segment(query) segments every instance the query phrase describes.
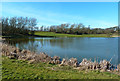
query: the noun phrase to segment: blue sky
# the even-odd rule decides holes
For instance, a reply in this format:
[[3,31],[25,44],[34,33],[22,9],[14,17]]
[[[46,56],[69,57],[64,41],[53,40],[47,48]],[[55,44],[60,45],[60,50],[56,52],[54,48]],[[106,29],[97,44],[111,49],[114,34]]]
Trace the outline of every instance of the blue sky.
[[79,24],[77,23],[82,23],[86,26],[91,25],[92,28],[105,28],[115,26],[119,25],[118,24],[118,3],[116,2],[6,2],[2,3],[2,16],[5,17],[23,16],[24,17],[33,17],[37,19],[38,21],[38,25],[36,26],[40,26],[42,25],[46,26],[55,25],[59,25],[63,23],[70,23],[70,24],[74,23]]

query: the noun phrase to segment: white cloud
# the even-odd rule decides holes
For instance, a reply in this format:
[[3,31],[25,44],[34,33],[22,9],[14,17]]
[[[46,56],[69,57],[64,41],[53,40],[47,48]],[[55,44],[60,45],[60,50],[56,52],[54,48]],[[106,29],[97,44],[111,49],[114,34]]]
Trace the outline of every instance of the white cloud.
[[[14,7],[6,6],[8,7],[4,7],[2,10],[3,13],[6,13],[11,15],[12,16],[18,16],[29,17],[33,17],[37,18],[39,23],[38,22],[39,27],[41,25],[48,25],[46,26],[51,25],[58,25],[64,23],[82,23],[86,25],[86,26],[91,25],[91,27],[109,27],[117,25],[116,23],[109,22],[104,20],[94,19],[88,17],[73,15],[62,13],[63,14],[59,13],[56,13],[48,11],[42,11],[29,7],[28,7],[21,9],[21,7],[16,8]],[[3,16],[7,16],[5,15],[3,14]]]

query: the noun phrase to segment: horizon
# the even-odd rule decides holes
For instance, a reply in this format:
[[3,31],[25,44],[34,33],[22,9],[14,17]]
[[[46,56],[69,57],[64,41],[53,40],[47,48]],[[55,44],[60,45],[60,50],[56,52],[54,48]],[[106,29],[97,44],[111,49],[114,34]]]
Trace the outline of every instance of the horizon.
[[2,16],[5,17],[14,17],[14,16],[18,17],[22,16],[23,17],[31,17],[36,18],[38,23],[36,27],[45,26],[58,25],[66,23],[74,24],[73,23],[77,24],[81,23],[85,25],[86,27],[90,25],[91,28],[107,28],[111,27],[118,26],[118,3],[116,2],[36,2],[3,2],[2,5]]

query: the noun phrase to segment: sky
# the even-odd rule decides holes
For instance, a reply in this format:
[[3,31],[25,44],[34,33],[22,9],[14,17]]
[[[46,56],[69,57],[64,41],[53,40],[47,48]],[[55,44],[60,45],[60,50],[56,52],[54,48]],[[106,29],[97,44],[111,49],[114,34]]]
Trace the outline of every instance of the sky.
[[16,0],[0,0],[3,2],[119,2],[119,0],[18,0],[20,1]]
[[46,26],[55,25],[59,25],[64,23],[68,23],[73,24],[73,23],[77,24],[82,23],[87,27],[89,24],[91,28],[106,28],[116,26],[118,25],[118,3],[116,2],[3,2],[2,5],[2,16],[5,17],[15,17],[13,16],[20,17],[31,17],[36,18],[38,23],[37,26],[38,27],[42,26],[42,25]]

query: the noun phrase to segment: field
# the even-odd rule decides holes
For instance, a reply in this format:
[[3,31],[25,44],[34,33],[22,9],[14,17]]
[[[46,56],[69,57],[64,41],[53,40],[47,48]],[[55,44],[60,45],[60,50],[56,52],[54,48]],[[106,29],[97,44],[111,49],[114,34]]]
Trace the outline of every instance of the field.
[[69,66],[70,67],[66,66],[60,67],[57,65],[55,65],[43,63],[30,64],[26,61],[17,60],[13,59],[9,59],[8,57],[4,57],[3,55],[2,60],[2,79],[118,79],[118,75],[113,74],[108,72],[90,71],[82,71],[76,70]]
[[41,36],[46,36],[50,37],[48,36],[53,37],[111,37],[105,34],[87,34],[89,35],[85,34],[81,35],[67,34],[64,34],[51,32],[40,32],[36,31],[34,34],[34,35]]

